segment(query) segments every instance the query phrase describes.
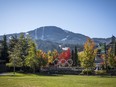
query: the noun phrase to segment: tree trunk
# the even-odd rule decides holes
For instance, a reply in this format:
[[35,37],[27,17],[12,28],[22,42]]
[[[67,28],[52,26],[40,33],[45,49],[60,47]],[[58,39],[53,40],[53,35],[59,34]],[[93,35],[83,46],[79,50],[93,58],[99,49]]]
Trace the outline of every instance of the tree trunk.
[[88,67],[87,69],[87,76],[88,74]]

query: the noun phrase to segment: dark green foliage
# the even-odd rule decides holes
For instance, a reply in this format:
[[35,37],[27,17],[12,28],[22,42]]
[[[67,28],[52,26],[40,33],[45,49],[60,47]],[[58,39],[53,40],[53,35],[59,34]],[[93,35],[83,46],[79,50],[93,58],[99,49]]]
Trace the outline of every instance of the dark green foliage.
[[74,61],[75,63],[74,58],[74,51],[72,49],[71,56],[71,57],[73,61],[73,67],[74,65]]
[[115,53],[114,51],[116,57],[116,41],[115,43]]
[[115,36],[112,36],[112,45],[111,43],[112,52],[115,56],[116,54],[116,43]]
[[11,36],[10,40],[9,41],[9,50],[8,48],[9,55],[10,57],[10,55],[13,51],[15,46],[18,42],[18,39],[16,35],[15,36]]
[[10,60],[8,64],[6,64],[10,67],[22,67],[22,60],[20,56],[22,55],[20,55],[21,53],[20,47],[21,47],[19,43],[19,39],[15,36],[12,36],[9,41],[9,54]]
[[39,68],[46,65],[47,63],[47,62],[44,58],[40,57],[42,58],[38,58],[38,60]]
[[1,46],[2,41],[0,41],[0,59],[1,61],[1,57],[2,45]]
[[7,38],[5,34],[3,37],[3,40],[1,46],[1,59],[6,61],[7,63],[9,61],[8,54],[8,49],[7,42]]
[[9,49],[12,49],[14,46],[18,41],[18,39],[16,35],[15,36],[11,36],[9,42]]
[[75,66],[77,66],[78,59],[78,55],[77,48],[75,45]]
[[22,61],[22,70],[25,71],[25,61],[26,57],[28,54],[28,39],[24,36],[23,32],[20,36],[18,44],[19,44],[20,56],[20,57]]
[[72,53],[72,57],[71,57],[73,61],[73,66],[75,66],[79,65],[78,54],[77,47],[75,45],[75,52],[73,49],[72,51],[71,55]]
[[25,61],[26,57],[28,54],[28,39],[23,35],[25,34],[21,34],[19,38],[16,37],[18,36],[12,36],[10,40],[9,41],[9,51],[10,61],[8,65],[7,63],[8,66],[13,67],[14,66],[14,62],[16,67],[21,67],[24,72],[25,70]]

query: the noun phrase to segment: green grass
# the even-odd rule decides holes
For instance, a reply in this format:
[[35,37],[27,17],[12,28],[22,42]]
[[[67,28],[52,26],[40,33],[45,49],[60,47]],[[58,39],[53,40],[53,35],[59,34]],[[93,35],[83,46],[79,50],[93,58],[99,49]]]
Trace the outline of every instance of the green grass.
[[87,76],[71,75],[65,75],[49,76],[38,75],[30,74],[24,74],[16,73],[16,75],[15,76],[11,75],[5,76],[0,76],[0,87],[116,87],[116,77],[104,76],[105,77],[97,76]]

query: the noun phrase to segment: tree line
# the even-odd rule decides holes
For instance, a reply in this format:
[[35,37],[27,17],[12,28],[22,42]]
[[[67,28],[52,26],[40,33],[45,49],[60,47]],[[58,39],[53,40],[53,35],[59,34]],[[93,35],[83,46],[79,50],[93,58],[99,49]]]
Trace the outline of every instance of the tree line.
[[[67,50],[60,53],[55,49],[52,51],[45,52],[41,50],[37,49],[37,47],[35,41],[32,40],[29,35],[25,36],[23,33],[19,36],[21,37],[17,37],[16,35],[10,37],[8,41],[6,35],[3,36],[3,39],[1,44],[0,53],[0,60],[5,60],[5,62],[3,63],[5,63],[7,67],[13,67],[15,72],[15,69],[19,68],[21,70],[25,72],[35,72],[36,70],[40,70],[40,68],[45,66],[50,67],[48,66],[53,65],[53,61],[56,59],[60,59],[58,60],[65,58],[63,59],[67,59],[71,58],[71,53],[69,48],[68,50]],[[73,56],[72,56],[72,60],[75,61],[76,64],[73,64],[75,67],[77,64],[75,60],[77,60],[77,56],[74,55],[77,55],[77,49],[75,46],[75,50],[76,50],[74,54],[72,54],[72,55],[76,56],[73,58]]]
[[[76,67],[78,66],[83,68],[87,70],[88,71],[89,69],[92,70],[95,68],[95,57],[97,56],[98,52],[98,48],[96,48],[96,46],[93,40],[89,38],[87,40],[84,45],[84,48],[82,52],[78,52],[78,50],[76,46],[74,47],[76,48],[71,51],[70,48],[66,51],[64,51],[60,53],[55,49],[52,51],[45,52],[41,50],[37,49],[37,47],[35,41],[32,40],[29,35],[26,35],[26,37],[23,33],[19,36],[21,37],[13,36],[12,35],[9,39],[9,41],[7,41],[7,38],[5,34],[3,37],[3,39],[0,48],[0,60],[5,60],[5,64],[9,67],[13,67],[15,72],[16,67],[17,68],[21,68],[19,69],[23,71],[24,72],[35,72],[40,70],[40,68],[45,66],[50,67],[48,66],[55,64],[52,62],[56,59],[60,60],[63,59],[72,59],[73,61],[72,67]],[[107,51],[107,52],[101,55],[104,61],[103,64],[106,70],[108,66],[109,67],[115,68],[116,66],[116,56],[112,50],[113,48],[110,47]],[[106,52],[105,46],[104,49]],[[57,61],[56,62],[57,64]]]

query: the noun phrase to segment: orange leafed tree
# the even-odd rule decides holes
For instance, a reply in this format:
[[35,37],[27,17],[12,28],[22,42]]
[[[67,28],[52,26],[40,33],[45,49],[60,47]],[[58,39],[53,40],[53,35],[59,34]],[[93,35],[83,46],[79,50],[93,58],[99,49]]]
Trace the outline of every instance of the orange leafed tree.
[[38,57],[39,67],[44,66],[46,66],[48,61],[47,56],[47,54],[41,50],[38,50],[36,53],[37,59]]

